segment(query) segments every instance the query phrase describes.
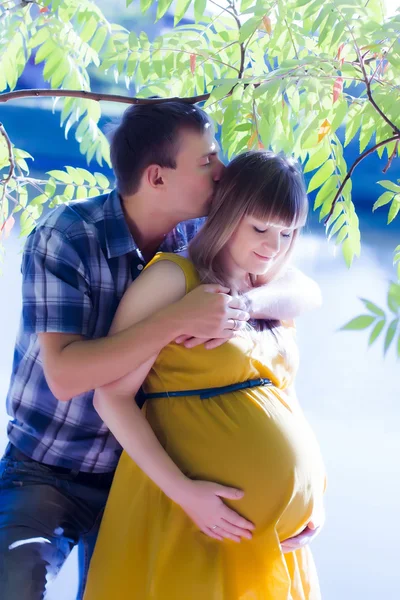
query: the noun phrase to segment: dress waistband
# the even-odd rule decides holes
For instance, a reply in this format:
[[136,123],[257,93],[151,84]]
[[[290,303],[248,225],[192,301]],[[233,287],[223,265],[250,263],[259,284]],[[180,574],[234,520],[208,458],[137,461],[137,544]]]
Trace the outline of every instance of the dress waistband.
[[228,393],[239,390],[248,388],[273,385],[272,380],[265,378],[260,378],[220,387],[206,388],[202,389],[186,390],[146,393],[143,394],[144,400],[160,398],[191,396],[198,396],[202,399],[208,399],[215,396]]

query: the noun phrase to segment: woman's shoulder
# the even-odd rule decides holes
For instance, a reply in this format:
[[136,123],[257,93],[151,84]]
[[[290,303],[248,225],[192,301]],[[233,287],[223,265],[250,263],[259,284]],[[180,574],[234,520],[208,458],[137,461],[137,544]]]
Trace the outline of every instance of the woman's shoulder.
[[183,271],[186,281],[186,291],[188,292],[198,286],[200,282],[197,272],[193,263],[185,252],[180,253],[164,252],[158,252],[148,263],[145,268],[147,269],[152,266],[163,261],[167,261],[176,265]]

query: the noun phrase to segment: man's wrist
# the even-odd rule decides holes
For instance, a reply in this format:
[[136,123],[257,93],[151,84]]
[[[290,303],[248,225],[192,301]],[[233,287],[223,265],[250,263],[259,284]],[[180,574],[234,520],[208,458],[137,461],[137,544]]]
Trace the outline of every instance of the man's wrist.
[[176,339],[177,337],[186,333],[187,328],[183,316],[174,304],[159,311],[156,318],[158,325],[165,333],[166,341],[165,345]]

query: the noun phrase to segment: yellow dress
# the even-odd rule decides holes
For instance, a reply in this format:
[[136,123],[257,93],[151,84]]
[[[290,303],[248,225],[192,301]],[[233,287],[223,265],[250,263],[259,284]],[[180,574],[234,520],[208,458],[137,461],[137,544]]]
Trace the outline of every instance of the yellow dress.
[[[182,471],[191,478],[212,481],[244,489],[244,499],[227,503],[256,525],[252,539],[239,542],[214,540],[201,533],[180,507],[172,502],[136,465],[124,451],[121,457],[112,487],[90,568],[84,600],[318,600],[320,596],[317,576],[309,546],[283,555],[279,542],[297,534],[307,525],[315,507],[322,502],[325,484],[325,471],[318,444],[302,413],[291,405],[285,390],[293,381],[298,360],[292,327],[283,327],[285,353],[280,355],[272,334],[239,334],[217,349],[207,350],[201,346],[191,349],[172,343],[162,350],[144,385],[146,393],[218,387],[262,377],[272,379],[274,386],[245,389],[202,400],[195,396],[153,399],[147,401],[145,408],[147,418],[162,445]],[[188,292],[200,283],[193,265],[187,258],[171,254],[159,254],[153,260],[171,260],[180,265],[185,274]]]

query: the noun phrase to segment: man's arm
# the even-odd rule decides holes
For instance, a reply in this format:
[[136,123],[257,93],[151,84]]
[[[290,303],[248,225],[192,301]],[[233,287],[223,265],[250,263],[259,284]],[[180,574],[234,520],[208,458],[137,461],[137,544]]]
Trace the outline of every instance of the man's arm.
[[286,320],[295,318],[307,311],[320,307],[322,303],[322,298],[320,289],[317,283],[313,280],[305,275],[298,269],[291,267],[279,278],[273,280],[266,284],[249,291],[244,295],[249,304],[249,311],[252,318],[259,319],[267,319]]
[[[176,291],[177,297],[183,298],[154,313],[154,307],[158,299],[154,297],[143,297],[139,306],[136,298],[134,304],[125,309],[125,314],[132,315],[131,321],[135,324],[110,336],[93,340],[86,339],[81,336],[58,333],[40,333],[39,338],[44,371],[49,386],[55,397],[61,401],[66,401],[89,390],[104,386],[136,370],[169,343],[184,332],[209,338],[213,331],[225,339],[231,337],[233,320],[246,321],[249,315],[241,309],[243,303],[226,295],[227,289],[216,285],[205,285],[197,288],[185,296],[185,287]],[[164,261],[152,266],[162,273],[171,269],[171,263]],[[136,324],[134,316],[137,310],[145,318]],[[144,271],[140,277],[144,279],[148,278],[148,271]],[[126,305],[128,297],[121,301]]]
[[[282,276],[249,291],[243,296],[244,301],[251,318],[258,319],[289,320],[297,317],[306,311],[321,307],[322,301],[321,291],[317,283],[295,268],[289,268]],[[207,349],[214,349],[222,344],[227,340],[220,338],[199,338],[182,335],[176,338],[177,343],[182,343],[189,349],[203,343]]]
[[[86,265],[87,256],[93,251],[89,239],[81,232],[68,234],[54,227],[41,226],[28,236],[22,261],[23,307],[23,327],[27,333],[38,336],[45,377],[55,397],[63,401],[109,383],[126,375],[159,351],[181,333],[210,336],[213,330],[219,331],[223,339],[232,335],[233,320],[249,319],[249,315],[236,307],[244,304],[227,295],[228,290],[219,286],[203,286],[186,295],[183,299],[160,310],[148,311],[142,323],[132,318],[132,326],[107,338],[91,339],[92,324],[94,308],[92,304],[92,285],[100,285],[97,281],[92,282],[93,275]],[[143,298],[145,305],[151,310],[153,298]],[[163,260],[160,270],[168,268]],[[147,269],[140,277],[147,277]]]

